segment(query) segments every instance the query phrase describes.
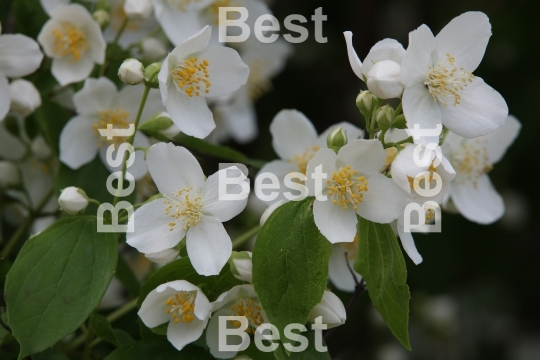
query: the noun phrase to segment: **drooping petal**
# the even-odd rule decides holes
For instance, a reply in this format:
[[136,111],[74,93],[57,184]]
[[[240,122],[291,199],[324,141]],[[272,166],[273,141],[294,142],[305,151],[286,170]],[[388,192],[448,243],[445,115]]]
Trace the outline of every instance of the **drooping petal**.
[[138,315],[146,326],[150,328],[156,327],[166,322],[171,320],[171,315],[166,312],[167,308],[165,303],[167,299],[175,294],[176,290],[167,286],[159,292],[155,289],[151,291],[143,301],[139,310]]
[[179,45],[191,35],[202,29],[202,24],[199,19],[193,11],[182,11],[181,9],[175,8],[168,0],[153,0],[155,15],[167,37],[175,45]]
[[[405,88],[402,101],[403,101],[403,111],[407,121],[407,127],[410,129],[414,129],[416,125],[420,129],[435,129],[437,125],[442,125],[441,108],[437,102],[432,98],[424,84],[418,84],[412,87]],[[432,137],[423,136],[418,140],[414,139],[415,143],[420,143],[424,145],[427,145],[432,142],[438,142],[438,136]]]
[[155,253],[172,248],[180,242],[186,233],[183,229],[182,224],[178,224],[173,227],[168,226],[172,218],[165,213],[166,205],[163,199],[158,199],[146,204],[136,210],[134,214],[129,218],[129,224],[133,224],[134,232],[130,232],[126,233],[126,243],[143,253]]
[[5,34],[0,37],[0,73],[3,73],[5,76],[13,78],[29,75],[38,69],[41,63],[43,56],[38,44],[32,39],[22,34]]
[[199,54],[200,59],[206,59],[209,64],[207,68],[211,85],[209,88],[209,93],[204,96],[215,97],[229,94],[237,90],[241,86],[246,84],[249,74],[249,68],[242,60],[237,51],[231,48],[222,46],[209,46],[206,50]]
[[197,190],[201,188],[204,182],[204,175],[198,162],[192,154],[184,147],[176,146],[170,143],[158,143],[151,147],[146,156],[146,161],[148,169],[160,193],[168,195],[181,189],[192,186]]
[[374,45],[366,57],[362,66],[363,73],[366,77],[372,67],[376,62],[384,60],[390,60],[400,65],[406,53],[406,52],[402,45],[397,40],[391,39],[383,39]]
[[243,180],[244,187],[238,184],[232,185],[223,184],[223,190],[228,194],[236,194],[239,198],[238,200],[220,199],[219,189],[221,181],[226,181],[220,179],[220,175],[224,179],[228,178],[230,179],[245,178],[245,175],[236,167],[232,167],[218,171],[210,176],[205,183],[202,192],[203,213],[214,217],[222,222],[228,221],[243,211],[247,204],[249,192],[249,179]]
[[227,262],[232,252],[232,243],[230,238],[222,224],[219,220],[211,216],[203,216],[197,225],[189,229],[187,234],[186,241],[187,251],[194,269],[200,274],[206,276],[217,275]]
[[10,89],[8,81],[6,77],[0,72],[0,121],[2,121],[8,112],[10,108]]
[[97,115],[99,111],[113,108],[112,104],[117,96],[118,92],[114,83],[106,77],[102,77],[98,79],[88,78],[85,82],[83,88],[74,95],[73,99],[77,112],[84,115],[90,114]]
[[51,72],[61,86],[76,82],[82,81],[88,77],[94,67],[94,63],[91,57],[83,55],[78,61],[73,61],[68,57],[54,59],[52,63]]
[[[329,263],[329,279],[339,290],[347,292],[354,292],[356,285],[353,276],[347,264],[348,257],[346,244],[339,243],[332,246],[332,254]],[[357,281],[361,281],[362,277],[353,270],[355,276]],[[353,268],[353,260],[349,262],[351,269]]]
[[198,339],[202,334],[208,322],[209,318],[203,321],[198,319],[199,318],[194,318],[191,322],[185,323],[181,321],[177,323],[173,321],[169,322],[167,330],[167,338],[170,343],[178,350],[182,349],[188,344],[193,342]]
[[472,73],[479,65],[484,55],[491,34],[491,26],[488,18],[485,13],[472,11],[461,14],[453,19],[439,32],[435,38],[436,44],[436,51],[438,59],[446,58],[446,54],[449,54],[456,59],[456,66],[463,67]]
[[503,97],[495,90],[485,83],[481,78],[475,77],[471,83],[460,91],[461,99],[459,104],[455,106],[439,106],[441,113],[443,124],[449,129],[457,134],[467,138],[476,138],[487,134],[499,128],[504,122],[508,115],[508,107]]
[[314,126],[304,114],[296,110],[281,110],[274,118],[270,126],[270,131],[273,138],[272,143],[274,150],[282,160],[288,160],[297,156],[301,156],[305,151],[313,148],[317,143],[317,133]]
[[[317,153],[309,162],[307,166],[306,175],[307,179],[306,184],[310,196],[316,196],[321,194],[327,187],[327,180],[331,179],[333,173],[338,170],[337,163],[337,156],[334,151],[327,148],[322,148]],[[314,175],[318,166],[321,166],[321,172],[327,176],[322,181],[322,186],[316,184],[316,179]]]
[[387,157],[386,152],[379,140],[366,140],[360,139],[351,141],[340,149],[337,158],[337,167],[351,166],[352,169],[362,173],[377,172],[384,166]]
[[403,223],[401,222],[402,216],[400,216],[397,221],[397,225],[399,237],[402,243],[404,249],[407,254],[416,265],[420,264],[423,260],[417,249],[411,232],[405,232]]
[[521,128],[521,124],[515,117],[510,115],[506,118],[505,124],[493,132],[485,136],[487,142],[486,146],[488,151],[489,161],[492,164],[497,163],[504,155],[509,146],[516,140]]
[[345,31],[344,34],[346,42],[347,49],[349,61],[352,69],[355,74],[359,79],[364,80],[362,70],[363,65],[356,52],[354,49],[352,41],[353,34],[349,31]]
[[420,27],[409,34],[409,46],[401,64],[402,71],[401,74],[402,83],[407,87],[411,87],[423,83],[428,78],[429,68],[432,64],[432,52],[434,51],[436,44],[435,39],[430,29],[425,25],[421,25]]
[[405,196],[400,188],[392,180],[381,174],[377,173],[366,174],[365,177],[368,182],[368,190],[363,193],[363,201],[357,205],[359,209],[355,212],[365,219],[378,223],[389,223],[397,218],[403,211],[405,207]]
[[455,181],[450,183],[450,193],[452,201],[461,214],[469,220],[481,224],[490,224],[498,220],[504,214],[505,208],[503,199],[495,189],[487,175],[484,175],[477,180],[476,185],[471,181],[463,182]]
[[314,201],[313,207],[313,211],[315,223],[320,232],[324,236],[333,244],[340,242],[353,242],[357,231],[356,227],[357,223],[356,214],[352,208],[352,205],[347,211],[342,207],[332,203],[331,199],[327,199],[327,201]]
[[60,160],[72,169],[77,169],[93,160],[98,152],[98,144],[100,139],[93,126],[96,119],[88,116],[81,115],[73,118],[64,127],[60,136]]

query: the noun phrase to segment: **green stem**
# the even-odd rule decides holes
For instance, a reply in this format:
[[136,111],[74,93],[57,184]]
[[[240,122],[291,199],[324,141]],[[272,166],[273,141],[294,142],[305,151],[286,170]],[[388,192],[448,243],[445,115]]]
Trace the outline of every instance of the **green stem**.
[[[127,26],[129,21],[128,17],[126,17],[118,31],[112,43],[111,44],[112,47],[116,47],[117,43],[118,43],[119,39]],[[102,66],[100,70],[98,78],[104,76],[107,65],[107,58],[109,57],[110,53],[109,47],[107,47],[106,53],[106,57]]]
[[402,102],[401,100],[398,106],[395,110],[394,112],[395,116],[397,116],[401,114],[402,110]]
[[16,231],[8,241],[6,245],[0,254],[0,259],[3,259],[9,256],[16,246],[33,222],[39,215],[40,212],[47,203],[49,199],[52,195],[54,190],[52,188],[38,205],[36,209],[30,213],[23,223]]
[[238,237],[234,240],[232,241],[233,249],[236,249],[252,238],[253,236],[257,234],[261,227],[260,225],[257,225]]

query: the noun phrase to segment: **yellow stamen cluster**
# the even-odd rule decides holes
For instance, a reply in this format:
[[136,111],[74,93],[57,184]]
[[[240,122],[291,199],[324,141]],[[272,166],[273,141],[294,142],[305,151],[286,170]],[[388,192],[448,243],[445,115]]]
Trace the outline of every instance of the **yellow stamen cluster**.
[[222,19],[219,18],[219,8],[222,7],[240,7],[244,6],[241,2],[230,0],[216,0],[208,7],[208,11],[210,15],[211,19],[211,23],[212,22],[216,25],[218,25],[227,19],[224,18]]
[[[251,299],[247,298],[243,298],[238,300],[231,306],[230,311],[230,316],[243,316],[247,318],[248,322],[248,327],[245,331],[248,333],[253,332],[257,329],[257,327],[264,323],[264,318],[262,314],[262,307],[258,303]],[[234,327],[239,328],[241,325],[240,321],[229,321]]]
[[267,92],[272,89],[272,84],[270,80],[264,74],[264,70],[266,65],[263,60],[253,62],[250,66],[250,71],[249,76],[247,82],[247,88],[249,97],[254,101],[258,99]]
[[[131,123],[129,120],[130,114],[122,108],[114,108],[116,109],[103,110],[98,113],[98,121],[93,124],[93,127],[96,133],[96,136],[100,137],[99,129],[107,129],[107,125],[110,124],[115,129],[128,129]],[[119,137],[115,136],[112,140],[105,140],[112,144],[118,144],[122,143],[126,141],[126,137]],[[102,144],[102,137],[100,140],[99,146],[103,145]]]
[[368,192],[368,181],[362,176],[357,176],[358,172],[355,170],[351,170],[351,166],[347,166],[339,169],[338,171],[333,173],[331,180],[327,180],[328,188],[328,194],[331,198],[333,203],[342,207],[347,211],[352,204],[354,210],[358,209],[357,204],[363,202],[363,192]]
[[430,70],[428,77],[424,84],[428,87],[429,92],[435,101],[440,101],[444,106],[448,106],[448,99],[453,100],[453,105],[456,106],[460,103],[461,97],[459,92],[473,80],[474,76],[470,71],[466,71],[463,67],[459,67],[455,66],[455,59],[451,54],[447,53],[445,59],[434,67],[430,66]]
[[478,179],[485,174],[489,173],[493,167],[489,160],[489,154],[486,146],[487,141],[479,139],[465,141],[461,144],[461,148],[452,155],[452,162],[457,172],[458,176],[457,180],[462,181],[466,179],[473,182],[474,187],[476,188]]
[[211,83],[209,80],[210,74],[209,76],[208,69],[209,63],[207,59],[200,60],[196,57],[185,60],[182,64],[176,66],[172,71],[172,76],[175,83],[179,90],[184,91],[189,97],[198,96],[204,91],[207,95],[210,91]]
[[302,154],[298,154],[293,157],[288,161],[297,165],[300,172],[305,175],[307,170],[307,166],[309,162],[315,155],[320,148],[319,146],[312,146],[314,147],[307,148]]
[[185,231],[189,228],[197,225],[202,217],[202,201],[199,194],[192,194],[192,187],[184,188],[172,193],[172,197],[169,198],[165,195],[163,200],[165,205],[165,214],[169,216],[173,219],[168,225],[170,231],[173,231],[179,220],[181,222],[183,230]]
[[168,298],[165,302],[165,306],[167,304],[166,313],[172,316],[172,322],[177,323],[181,321],[185,323],[189,323],[193,321],[195,317],[194,314],[196,291],[181,291]]
[[61,57],[70,56],[69,62],[78,62],[85,51],[89,49],[89,44],[84,33],[80,29],[70,22],[64,21],[60,23],[60,27],[52,29],[52,34],[54,37],[54,47],[53,52]]

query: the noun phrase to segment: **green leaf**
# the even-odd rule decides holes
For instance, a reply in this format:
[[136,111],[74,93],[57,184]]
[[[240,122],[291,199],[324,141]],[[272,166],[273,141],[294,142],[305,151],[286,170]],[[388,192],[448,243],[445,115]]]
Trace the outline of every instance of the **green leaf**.
[[131,297],[135,298],[139,295],[140,289],[140,283],[126,261],[121,254],[119,254],[116,272],[115,274],[127,291]]
[[250,159],[245,155],[229,147],[209,143],[203,140],[183,134],[180,134],[174,138],[173,142],[186,148],[200,152],[217,158],[249,165],[259,169],[265,164],[265,161]]
[[42,351],[76,330],[99,304],[112,278],[117,263],[117,241],[114,233],[97,233],[96,217],[68,217],[60,220],[38,235],[29,239],[22,248],[7,276],[5,289],[8,319],[14,335],[21,346],[19,358]]
[[33,117],[39,126],[48,144],[57,156],[59,153],[60,134],[63,128],[72,116],[61,106],[49,100],[44,99],[40,108],[37,109],[33,115]]
[[[304,351],[300,352],[290,352],[290,355],[282,344],[275,350],[274,355],[277,360],[331,360],[329,353],[327,351],[323,352],[316,351],[315,342],[315,331],[310,330],[302,333],[300,333],[308,339],[308,347]],[[324,339],[321,339],[322,344],[321,345],[325,346]]]
[[406,265],[400,248],[395,235],[390,225],[374,223],[359,217],[359,246],[354,265],[354,270],[363,276],[367,284],[368,292],[372,302],[379,312],[394,335],[407,349],[411,350],[408,332],[409,301],[410,297],[409,289],[406,283],[407,273]]
[[105,316],[97,314],[93,314],[90,318],[90,327],[94,332],[96,336],[118,347],[128,345],[134,342],[130,335],[124,331],[119,329],[113,329],[111,325]]
[[212,360],[213,358],[208,352],[203,349],[196,346],[189,345],[180,351],[176,350],[168,341],[143,340],[133,344],[119,348],[112,352],[105,360],[146,360],[150,359],[155,360]]
[[308,198],[302,201],[286,203],[277,208],[272,214],[259,232],[253,252],[253,283],[270,322],[276,326],[282,335],[284,327],[289,324],[296,323],[303,324],[307,322],[308,316],[313,307],[319,303],[326,288],[328,276],[328,264],[332,249],[331,245],[325,237],[321,235],[314,222],[312,208],[313,198]]
[[64,354],[53,348],[50,348],[40,353],[32,355],[32,360],[69,360],[69,358]]

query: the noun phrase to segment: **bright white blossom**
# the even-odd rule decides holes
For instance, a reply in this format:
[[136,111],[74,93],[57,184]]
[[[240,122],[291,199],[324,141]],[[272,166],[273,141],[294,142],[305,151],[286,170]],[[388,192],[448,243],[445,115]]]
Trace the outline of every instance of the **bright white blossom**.
[[[98,152],[104,164],[111,172],[121,170],[121,164],[111,165],[106,159],[107,150],[110,145],[114,145],[117,151],[120,144],[126,141],[125,137],[115,137],[111,140],[101,136],[98,129],[106,129],[108,124],[112,124],[115,129],[127,129],[134,121],[144,89],[143,85],[135,86],[126,86],[119,92],[113,82],[106,78],[93,79],[89,78],[82,89],[75,94],[73,98],[78,114],[67,123],[60,136],[60,160],[73,169],[77,169],[93,160]],[[153,114],[163,109],[157,90],[150,90],[141,118],[143,121],[149,118]],[[135,179],[139,179],[147,172],[142,152],[136,152],[134,163],[128,169]],[[145,147],[151,146],[147,137],[141,133],[137,132],[134,141],[134,146]]]
[[106,44],[98,24],[84,7],[78,4],[71,4],[55,8],[50,14],[51,19],[46,22],[38,36],[38,40],[47,56],[53,59],[51,72],[61,86],[83,80],[89,76],[95,64],[104,64]]
[[28,116],[41,106],[41,97],[39,92],[36,88],[33,83],[23,79],[18,79],[11,82],[9,86],[10,90],[11,109],[24,117]]
[[161,285],[149,293],[142,303],[138,314],[144,324],[149,328],[153,328],[168,322],[167,333],[167,339],[176,349],[180,350],[188,344],[197,340],[202,334],[208,323],[211,312],[211,304],[200,288],[184,280],[176,280]]
[[215,127],[213,116],[207,105],[206,97],[216,97],[230,94],[246,83],[250,69],[242,61],[236,51],[230,48],[218,46],[208,46],[212,30],[208,26],[189,38],[174,49],[165,60],[158,76],[160,89],[163,102],[173,121],[183,133],[200,138],[206,137]]
[[486,15],[480,12],[467,12],[453,19],[434,37],[430,29],[425,25],[410,33],[408,49],[402,63],[402,80],[405,87],[403,98],[403,109],[409,129],[418,126],[422,129],[434,129],[437,124],[442,124],[460,136],[474,138],[490,133],[502,125],[508,113],[506,102],[499,93],[489,86],[480,77],[475,77],[472,73],[480,64],[491,34],[491,26]]
[[142,63],[136,59],[131,58],[123,61],[118,71],[118,75],[121,81],[127,84],[132,85],[138,84],[144,80],[144,67]]
[[[332,243],[353,241],[357,231],[357,215],[374,222],[381,223],[389,223],[397,218],[404,208],[404,197],[401,191],[393,181],[379,172],[385,166],[387,155],[381,144],[378,140],[361,140],[352,140],[340,149],[338,153],[326,148],[320,149],[307,165],[308,187],[310,195],[317,197],[313,205],[314,220],[321,233]],[[315,181],[313,176],[317,172],[323,174],[327,177],[322,180]]]
[[62,210],[71,215],[75,215],[86,209],[89,203],[88,198],[83,190],[76,187],[67,187],[61,191],[61,193],[58,199],[58,202]]
[[131,20],[144,20],[148,18],[152,13],[152,4],[150,0],[126,0],[124,4],[124,11],[127,17]]
[[347,315],[346,310],[341,300],[334,294],[331,291],[325,290],[322,297],[321,302],[314,307],[311,311],[308,317],[308,322],[315,323],[315,319],[322,316],[322,323],[327,325],[327,328],[331,328],[339,326],[345,323]]
[[461,214],[469,220],[482,224],[490,224],[497,220],[504,214],[505,208],[503,199],[494,188],[489,178],[488,174],[496,163],[501,159],[510,145],[514,142],[522,126],[515,117],[509,116],[506,120],[504,125],[490,134],[474,139],[466,139],[450,132],[446,138],[444,152],[457,172],[456,178],[450,184],[449,198]]
[[[164,143],[160,143],[151,147],[146,156],[146,163],[150,173],[159,191],[165,197],[153,201],[137,209],[128,222],[134,226],[135,231],[127,234],[127,243],[143,253],[154,253],[173,248],[185,237],[187,252],[194,268],[201,275],[217,275],[226,263],[232,253],[232,241],[221,223],[231,219],[240,213],[246,206],[247,198],[240,200],[219,200],[219,177],[221,172],[230,178],[237,178],[243,175],[236,167],[221,170],[206,179],[199,164],[193,155],[184,148]],[[227,194],[240,194],[244,186],[236,185],[231,189],[227,189]],[[249,186],[246,180],[243,185]]]
[[332,245],[332,254],[329,263],[329,278],[336,288],[342,291],[349,292],[354,292],[356,287],[357,282],[362,281],[362,276],[355,271],[354,270],[354,263],[358,250],[358,244],[359,240],[357,234],[352,242],[337,243]]
[[0,189],[4,189],[18,185],[21,181],[19,171],[16,165],[9,161],[5,161],[1,160],[0,163]]

